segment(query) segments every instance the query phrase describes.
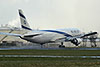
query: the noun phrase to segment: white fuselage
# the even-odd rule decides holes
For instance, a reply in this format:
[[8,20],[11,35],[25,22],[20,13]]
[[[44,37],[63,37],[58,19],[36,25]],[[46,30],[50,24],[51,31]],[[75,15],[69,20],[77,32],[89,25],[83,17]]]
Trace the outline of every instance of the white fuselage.
[[[62,29],[50,30],[40,30],[32,31],[24,35],[23,38],[23,39],[36,43],[43,43],[41,44],[47,43],[54,42],[58,39],[66,37],[65,34],[65,33],[69,34],[67,36],[71,35],[74,36],[81,35],[81,34],[80,30],[79,30],[75,28],[70,28],[66,29]],[[25,36],[29,36],[29,37],[24,37]],[[30,36],[31,35],[35,35],[34,36]],[[37,35],[38,34],[40,35]]]

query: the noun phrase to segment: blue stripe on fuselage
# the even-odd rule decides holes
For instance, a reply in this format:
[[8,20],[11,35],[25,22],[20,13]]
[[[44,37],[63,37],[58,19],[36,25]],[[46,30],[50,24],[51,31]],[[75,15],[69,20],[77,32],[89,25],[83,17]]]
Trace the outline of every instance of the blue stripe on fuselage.
[[52,32],[62,34],[65,36],[69,37],[73,37],[71,35],[61,31],[53,30],[40,30],[43,31]]

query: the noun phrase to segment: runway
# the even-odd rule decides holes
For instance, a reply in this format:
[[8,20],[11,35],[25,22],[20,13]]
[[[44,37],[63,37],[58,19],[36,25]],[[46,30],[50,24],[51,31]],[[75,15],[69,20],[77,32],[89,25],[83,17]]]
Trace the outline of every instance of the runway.
[[45,55],[0,55],[0,57],[25,57],[23,58],[27,57],[26,58],[30,57],[37,58],[35,57],[42,58],[100,58],[100,56],[57,56]]
[[74,47],[70,48],[71,47],[66,48],[68,47],[64,48],[42,48],[38,47],[40,48],[35,47],[31,46],[33,47],[29,46],[26,47],[25,45],[25,47],[21,46],[23,47],[10,47],[0,48],[0,50],[13,50],[26,49],[30,49],[43,50],[100,50],[100,48],[96,47],[95,48],[85,47],[86,48],[80,47],[82,48],[78,47]]

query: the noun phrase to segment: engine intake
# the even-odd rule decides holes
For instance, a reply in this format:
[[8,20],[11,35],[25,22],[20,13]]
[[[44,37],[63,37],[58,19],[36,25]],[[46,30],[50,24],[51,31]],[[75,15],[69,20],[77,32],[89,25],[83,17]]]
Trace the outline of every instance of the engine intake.
[[71,43],[75,44],[77,46],[81,43],[81,39],[79,38],[75,38],[71,40]]

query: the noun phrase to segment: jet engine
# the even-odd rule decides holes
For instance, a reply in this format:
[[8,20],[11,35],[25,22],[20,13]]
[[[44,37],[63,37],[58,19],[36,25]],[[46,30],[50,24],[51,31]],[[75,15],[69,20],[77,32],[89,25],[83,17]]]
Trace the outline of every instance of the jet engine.
[[71,43],[75,44],[77,46],[82,42],[81,38],[75,38],[71,40]]

